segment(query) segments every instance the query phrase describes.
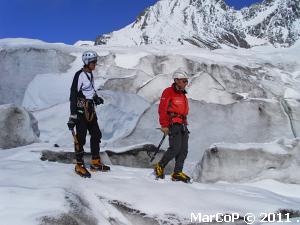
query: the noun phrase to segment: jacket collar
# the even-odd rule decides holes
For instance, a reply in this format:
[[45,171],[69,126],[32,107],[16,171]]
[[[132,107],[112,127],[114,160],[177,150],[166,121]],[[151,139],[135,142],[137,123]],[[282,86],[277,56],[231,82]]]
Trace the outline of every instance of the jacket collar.
[[180,93],[187,94],[187,91],[185,90],[181,90],[177,89],[175,83],[173,83],[172,86],[173,90],[177,93]]

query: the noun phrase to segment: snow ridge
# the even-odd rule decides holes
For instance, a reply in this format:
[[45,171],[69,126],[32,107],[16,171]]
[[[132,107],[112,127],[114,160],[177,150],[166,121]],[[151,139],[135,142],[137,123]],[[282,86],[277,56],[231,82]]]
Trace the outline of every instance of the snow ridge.
[[142,12],[133,23],[117,31],[107,34],[101,35],[96,38],[95,45],[117,45],[121,46],[157,45],[194,45],[202,48],[215,49],[227,47],[234,47],[249,48],[253,46],[265,44],[270,44],[276,47],[288,47],[294,44],[299,39],[300,33],[299,25],[300,11],[300,0],[266,0],[259,4],[255,4],[247,8],[236,10],[229,6],[222,0],[160,0],[154,5]]

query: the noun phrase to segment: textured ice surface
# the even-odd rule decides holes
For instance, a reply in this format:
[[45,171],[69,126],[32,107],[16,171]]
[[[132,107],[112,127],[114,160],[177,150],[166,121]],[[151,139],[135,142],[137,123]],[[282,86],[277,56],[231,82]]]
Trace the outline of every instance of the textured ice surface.
[[[298,135],[300,125],[298,117],[299,107],[298,97],[300,65],[296,59],[298,55],[299,44],[287,49],[276,49],[268,47],[261,47],[248,50],[239,49],[208,51],[209,50],[187,47],[136,47],[119,47],[69,46],[61,44],[50,44],[29,40],[11,39],[0,42],[3,51],[19,50],[17,53],[9,53],[5,57],[15,54],[24,61],[25,55],[22,48],[39,49],[46,56],[58,51],[66,55],[66,59],[62,58],[60,63],[66,66],[62,72],[55,72],[59,66],[48,64],[52,67],[51,72],[39,74],[30,67],[36,76],[27,86],[23,101],[23,105],[28,109],[33,110],[40,123],[42,140],[57,143],[61,146],[72,146],[70,135],[65,125],[69,112],[68,102],[70,85],[75,72],[82,66],[80,55],[82,51],[91,48],[97,51],[100,56],[95,74],[95,87],[112,91],[104,93],[105,105],[97,108],[100,126],[103,132],[102,148],[114,151],[128,150],[132,146],[150,143],[157,144],[161,137],[160,131],[155,129],[159,126],[156,104],[164,88],[170,86],[172,82],[172,72],[179,67],[185,68],[190,76],[190,81],[187,89],[190,102],[189,128],[191,132],[188,159],[197,162],[201,159],[203,152],[212,144],[216,142],[269,142],[281,137],[293,138]],[[69,58],[77,58],[70,63]],[[167,140],[163,148],[167,148]],[[144,111],[151,106],[151,110]],[[99,91],[100,95],[105,92]]]
[[206,150],[201,161],[196,167],[194,173],[196,180],[203,182],[214,182],[218,181],[239,182],[244,182],[265,179],[272,179],[287,183],[300,183],[300,138],[296,139],[280,139],[272,143],[267,143],[229,144],[223,143],[217,144]]
[[0,106],[0,147],[5,149],[30,144],[36,141],[38,141],[38,137],[40,133],[38,127],[38,122],[31,113],[27,112],[24,108],[16,106],[12,104],[6,104]]
[[[188,119],[190,135],[188,161],[196,162],[200,160],[204,151],[212,144],[216,142],[242,143],[251,142],[268,142],[272,141],[278,137],[283,136],[293,138],[293,134],[290,127],[289,122],[278,102],[273,103],[257,100],[245,101],[228,105],[209,104],[202,102],[190,100],[190,115]],[[161,132],[154,128],[159,127],[157,111],[158,105],[154,104],[151,108],[144,113],[132,134],[128,137],[114,142],[114,147],[126,146],[133,142],[145,142],[157,144],[161,138]],[[165,141],[163,148],[167,148],[168,141]]]
[[[63,72],[70,68],[70,63],[76,58],[67,53],[55,48],[49,49],[33,47],[29,46],[21,46],[5,48],[0,49],[0,81],[0,93],[1,95],[0,104],[10,103],[21,104],[24,96],[25,91],[28,85],[34,78],[38,74]],[[52,95],[49,92],[48,95]]]

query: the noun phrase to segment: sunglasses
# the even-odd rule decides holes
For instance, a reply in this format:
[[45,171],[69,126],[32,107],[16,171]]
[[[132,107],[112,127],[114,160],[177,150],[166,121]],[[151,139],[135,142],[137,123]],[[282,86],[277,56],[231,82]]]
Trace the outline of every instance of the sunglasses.
[[177,79],[183,82],[184,83],[188,83],[188,79]]

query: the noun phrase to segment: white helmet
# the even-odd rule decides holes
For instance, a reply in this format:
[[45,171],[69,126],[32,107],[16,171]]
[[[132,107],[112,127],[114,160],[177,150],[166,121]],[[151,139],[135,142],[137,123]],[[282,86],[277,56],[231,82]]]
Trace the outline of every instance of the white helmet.
[[85,51],[82,55],[82,60],[84,64],[84,65],[88,65],[90,62],[97,61],[97,57],[98,57],[97,53],[94,51]]
[[187,79],[189,78],[186,72],[181,68],[177,69],[173,74],[173,79]]

